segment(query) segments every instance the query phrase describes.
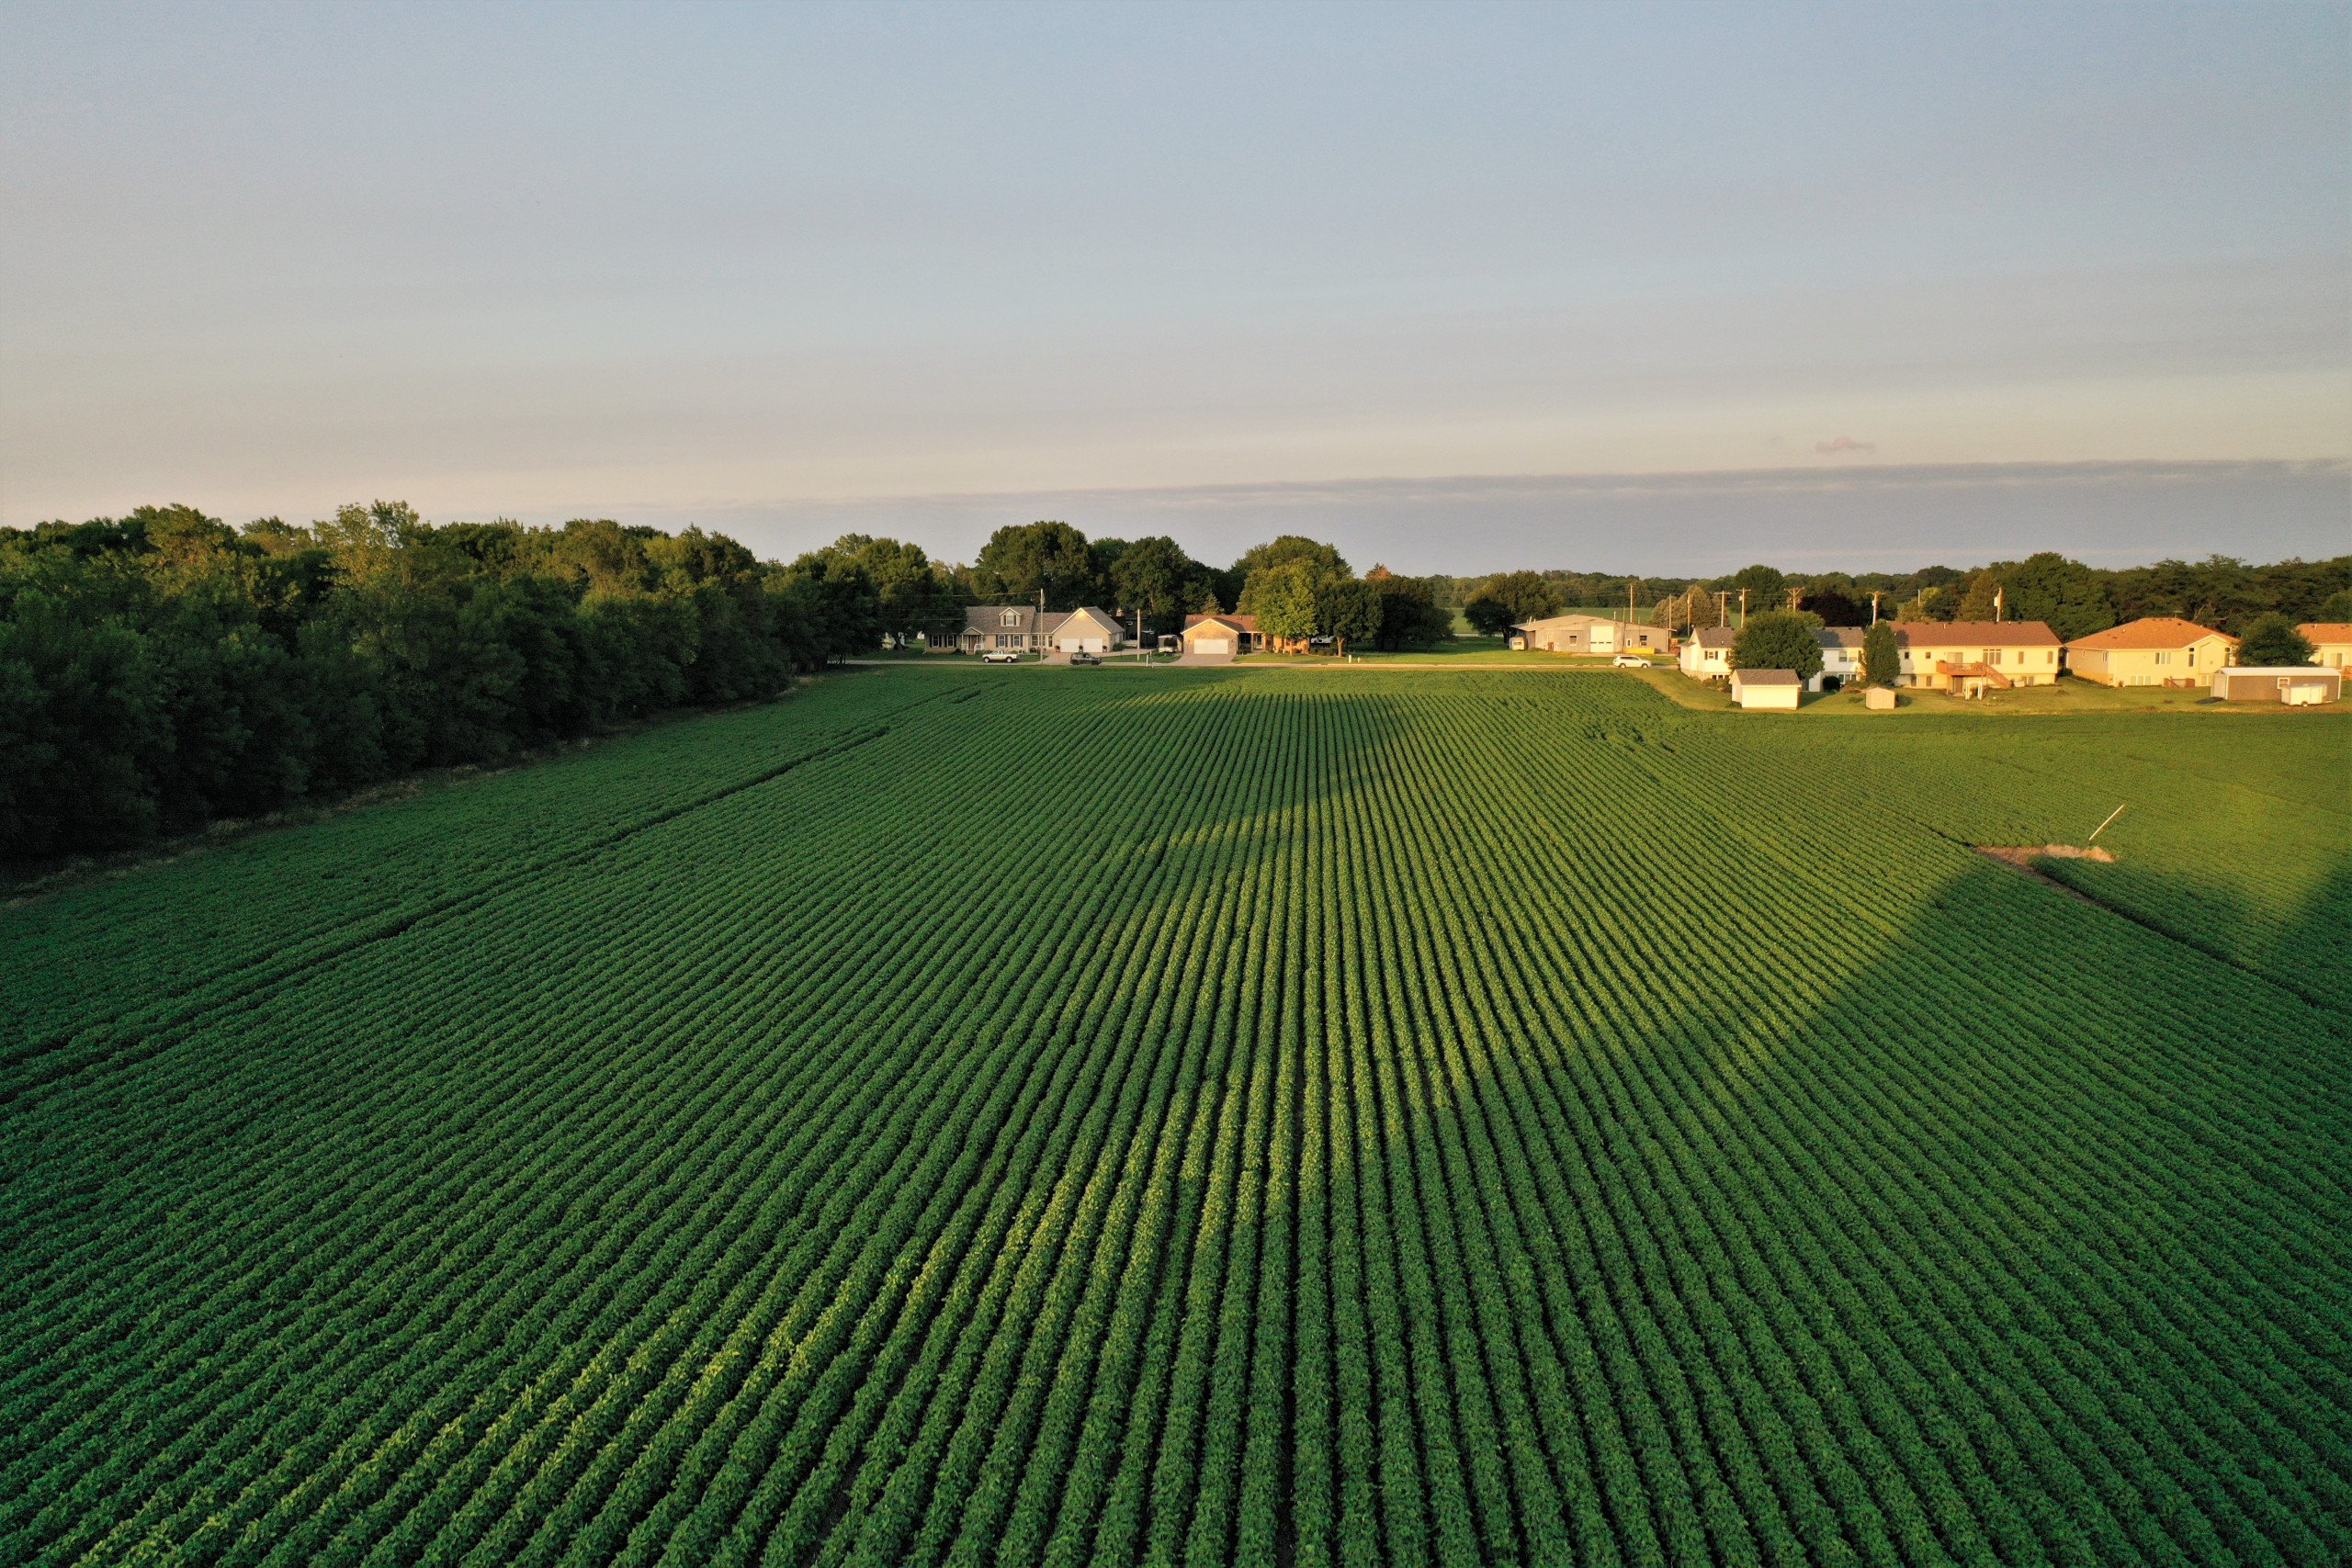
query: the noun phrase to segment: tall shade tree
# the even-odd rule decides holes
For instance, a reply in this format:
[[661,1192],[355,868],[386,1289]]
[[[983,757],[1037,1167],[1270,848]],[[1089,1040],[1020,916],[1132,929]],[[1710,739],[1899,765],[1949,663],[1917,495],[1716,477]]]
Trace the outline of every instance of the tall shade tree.
[[1147,536],[1127,544],[1109,568],[1114,608],[1142,612],[1148,623],[1159,629],[1166,629],[1214,592],[1208,571],[1167,536]]
[[973,569],[976,589],[986,600],[1033,604],[1042,590],[1047,609],[1070,611],[1100,596],[1093,555],[1083,534],[1064,521],[1041,521],[1024,525],[1009,525],[995,531],[977,557]]
[[1240,613],[1254,616],[1258,633],[1279,649],[1299,649],[1322,630],[1318,616],[1318,577],[1309,563],[1303,559],[1259,569],[1250,573]]
[[1963,620],[1995,619],[1995,593],[2000,594],[1998,614],[2007,620],[2043,620],[2064,640],[2084,637],[2115,625],[2115,610],[2100,572],[2055,552],[2039,552],[2020,563],[1997,562],[1975,574],[1962,600],[1956,618]]
[[1745,568],[1728,577],[1715,581],[1714,589],[1729,592],[1728,605],[1736,612],[1744,604],[1748,614],[1785,607],[1788,579],[1781,571],[1758,562]]
[[1332,637],[1336,653],[1346,654],[1350,644],[1370,641],[1381,628],[1382,597],[1374,584],[1356,579],[1336,577],[1323,580],[1316,588],[1316,635]]
[[1789,669],[1806,680],[1819,672],[1823,666],[1823,652],[1815,635],[1816,624],[1799,612],[1768,611],[1752,615],[1736,636],[1731,661],[1734,669]]
[[2312,665],[2316,650],[2287,615],[2272,612],[2252,621],[2241,641],[2235,658],[2238,664],[2256,667],[2286,667]]
[[900,638],[947,626],[958,619],[964,598],[954,580],[932,562],[921,546],[890,538],[851,534],[842,536],[822,552],[842,563],[863,570],[873,583],[876,597],[876,615],[883,633]]
[[[1506,614],[1505,626],[1541,619],[1555,613],[1562,604],[1559,586],[1544,575],[1530,570],[1492,575],[1482,582],[1472,603],[1484,599],[1500,606]],[[1482,618],[1492,620],[1491,611],[1471,618],[1476,626]]]
[[1900,645],[1892,623],[1882,621],[1871,626],[1865,634],[1862,650],[1863,680],[1869,685],[1894,686],[1898,682],[1900,672]]
[[1863,635],[1863,685],[1868,686],[1893,686],[1903,675],[1903,646],[1895,637],[1895,628],[1891,621],[1880,621]]

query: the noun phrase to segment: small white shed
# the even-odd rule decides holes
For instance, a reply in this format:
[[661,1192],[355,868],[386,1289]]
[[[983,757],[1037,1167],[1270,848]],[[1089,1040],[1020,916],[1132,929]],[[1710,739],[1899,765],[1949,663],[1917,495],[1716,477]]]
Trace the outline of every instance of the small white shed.
[[1778,709],[1793,710],[1799,707],[1804,682],[1792,670],[1742,669],[1734,671],[1730,677],[1730,692],[1735,705],[1744,709]]

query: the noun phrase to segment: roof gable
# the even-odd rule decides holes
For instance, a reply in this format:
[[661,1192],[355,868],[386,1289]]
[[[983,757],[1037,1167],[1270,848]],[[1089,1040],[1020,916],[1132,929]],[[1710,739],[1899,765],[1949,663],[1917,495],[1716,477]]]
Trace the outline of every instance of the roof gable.
[[2352,623],[2327,623],[2314,622],[2300,624],[2297,629],[2307,640],[2315,644],[2352,644]]

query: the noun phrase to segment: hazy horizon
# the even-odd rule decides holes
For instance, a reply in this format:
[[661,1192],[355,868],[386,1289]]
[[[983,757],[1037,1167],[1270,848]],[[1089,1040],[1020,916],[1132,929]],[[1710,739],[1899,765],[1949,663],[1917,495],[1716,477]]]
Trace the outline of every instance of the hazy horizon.
[[435,518],[704,523],[784,557],[846,529],[896,533],[959,559],[999,525],[1059,515],[1092,534],[1170,533],[1204,558],[1280,530],[1329,536],[1354,561],[1465,573],[1524,564],[1694,575],[1756,559],[1963,563],[2050,547],[2101,564],[2216,552],[2265,559],[2352,550],[2352,12],[2337,5],[2261,6],[1724,7],[877,6],[440,8],[18,5],[0,15],[16,102],[0,175],[11,221],[0,237],[0,525],[88,517],[176,500],[235,520],[400,496]]

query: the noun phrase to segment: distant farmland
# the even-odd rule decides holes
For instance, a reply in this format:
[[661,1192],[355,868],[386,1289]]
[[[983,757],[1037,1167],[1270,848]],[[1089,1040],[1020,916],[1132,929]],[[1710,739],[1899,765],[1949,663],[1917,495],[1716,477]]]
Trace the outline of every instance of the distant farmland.
[[[980,670],[963,664],[837,676],[778,705],[712,716],[0,909],[1,1561],[36,1562],[2198,1562],[2352,1560],[2352,725],[2314,716],[1782,720],[1690,712],[1609,673]],[[2115,863],[2050,863],[2053,887],[1970,847],[2078,841],[2120,801]]]

